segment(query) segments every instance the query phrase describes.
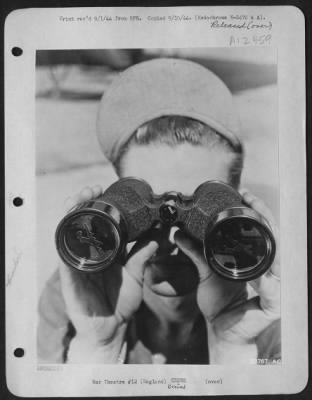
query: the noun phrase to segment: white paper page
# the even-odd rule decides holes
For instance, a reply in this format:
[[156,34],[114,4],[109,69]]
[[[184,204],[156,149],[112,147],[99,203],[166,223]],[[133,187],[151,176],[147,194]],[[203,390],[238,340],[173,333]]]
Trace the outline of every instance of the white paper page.
[[[14,394],[22,396],[100,396],[207,395],[296,393],[304,389],[308,379],[306,219],[305,106],[305,63],[304,16],[298,8],[286,6],[217,7],[121,8],[68,8],[16,10],[7,17],[5,31],[6,243],[6,365],[7,385]],[[191,61],[210,71],[229,88],[240,123],[239,138],[244,148],[244,162],[240,185],[265,203],[274,220],[273,233],[277,243],[276,255],[271,270],[275,273],[280,264],[280,281],[266,273],[276,291],[267,288],[259,292],[247,284],[248,297],[253,299],[244,324],[235,340],[216,345],[205,321],[210,320],[205,313],[213,299],[212,286],[207,293],[207,302],[198,300],[199,288],[192,289],[198,319],[181,311],[183,302],[179,297],[163,300],[164,296],[141,298],[137,309],[126,322],[129,331],[121,338],[119,357],[100,358],[98,346],[92,359],[89,334],[86,349],[79,341],[74,345],[72,325],[77,329],[59,279],[50,279],[58,270],[60,258],[55,245],[55,229],[67,212],[64,203],[83,188],[101,184],[104,190],[119,178],[97,142],[97,121],[101,97],[127,70],[146,61],[152,64],[163,59],[176,59],[180,62]],[[204,180],[226,180],[224,172],[213,168],[221,161],[212,155],[206,172],[202,150],[189,144],[168,147],[159,144],[140,147],[133,153],[129,150],[125,175],[136,172],[136,177],[145,179],[157,195],[174,190],[190,196]],[[135,116],[125,110],[115,122],[136,120],[155,100],[161,79],[152,81],[137,78],[138,92],[134,102],[144,99]],[[209,101],[215,115],[227,117],[230,112],[220,92],[213,92]],[[230,306],[229,301],[209,326],[216,329],[217,321],[232,321],[233,313],[225,315]],[[271,302],[282,305],[280,315],[269,315]],[[168,83],[163,93],[166,105],[174,88]],[[223,122],[212,118],[217,135],[224,129]],[[200,104],[195,104],[187,116],[194,119]],[[129,84],[125,82],[123,102],[130,94]],[[190,284],[186,274],[177,287]],[[257,313],[270,321],[260,325]],[[150,101],[140,88],[149,87]],[[164,305],[169,307],[173,319],[169,321]],[[238,283],[226,281],[230,291]],[[134,293],[125,303],[132,304]],[[128,332],[135,326],[137,335]],[[162,114],[170,115],[168,108]],[[260,294],[260,303],[254,299]]]

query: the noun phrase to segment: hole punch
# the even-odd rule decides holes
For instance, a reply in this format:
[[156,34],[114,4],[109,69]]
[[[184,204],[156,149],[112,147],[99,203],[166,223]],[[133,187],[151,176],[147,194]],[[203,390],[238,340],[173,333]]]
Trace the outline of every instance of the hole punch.
[[17,57],[21,56],[23,53],[23,52],[22,48],[18,47],[13,47],[11,51],[14,56]]
[[13,200],[13,204],[15,207],[19,207],[23,205],[23,199],[20,197],[15,197]]
[[14,351],[14,356],[18,358],[20,358],[24,356],[25,352],[23,348],[16,348]]

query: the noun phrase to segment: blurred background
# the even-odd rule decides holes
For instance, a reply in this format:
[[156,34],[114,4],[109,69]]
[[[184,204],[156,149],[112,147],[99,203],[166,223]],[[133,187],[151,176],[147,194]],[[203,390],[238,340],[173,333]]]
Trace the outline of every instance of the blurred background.
[[246,47],[240,48],[144,49],[88,50],[37,50],[36,69],[36,159],[37,193],[38,280],[39,291],[58,264],[58,258],[54,243],[54,233],[58,223],[65,213],[64,201],[87,185],[101,184],[104,188],[117,179],[111,166],[105,159],[98,145],[95,130],[97,108],[101,97],[116,75],[129,66],[149,59],[160,57],[170,57],[190,59],[201,64],[211,70],[222,79],[232,92],[241,120],[246,156],[242,185],[247,187],[267,203],[279,223],[278,137],[277,78],[277,61],[275,49],[267,47]]

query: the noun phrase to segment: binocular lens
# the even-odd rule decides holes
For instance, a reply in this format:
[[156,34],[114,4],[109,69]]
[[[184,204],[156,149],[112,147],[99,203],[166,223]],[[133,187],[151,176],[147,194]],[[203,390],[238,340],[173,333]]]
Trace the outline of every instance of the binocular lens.
[[121,245],[119,233],[113,222],[106,215],[89,212],[78,212],[67,218],[59,229],[58,237],[58,250],[64,261],[68,264],[78,269],[86,271],[94,271],[102,269],[108,266],[116,257]]
[[273,244],[268,233],[264,227],[252,219],[235,217],[224,221],[216,226],[209,238],[209,258],[212,262],[212,266],[223,276],[233,279],[247,280],[254,279],[261,274],[270,266],[273,252]]

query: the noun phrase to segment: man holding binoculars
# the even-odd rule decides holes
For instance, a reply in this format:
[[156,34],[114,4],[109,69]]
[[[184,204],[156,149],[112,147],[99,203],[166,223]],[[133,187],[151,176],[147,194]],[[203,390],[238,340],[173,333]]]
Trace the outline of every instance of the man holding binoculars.
[[62,262],[41,296],[38,338],[39,356],[43,362],[95,363],[249,364],[262,357],[273,362],[280,358],[280,291],[277,230],[270,212],[262,202],[246,189],[239,188],[243,162],[243,149],[240,137],[240,129],[231,94],[223,82],[207,69],[193,62],[175,59],[159,59],[141,63],[127,69],[115,79],[101,101],[97,124],[99,141],[105,155],[113,163],[120,180],[104,191],[101,186],[87,187],[71,199],[70,212],[59,225],[56,235],[56,243]]

